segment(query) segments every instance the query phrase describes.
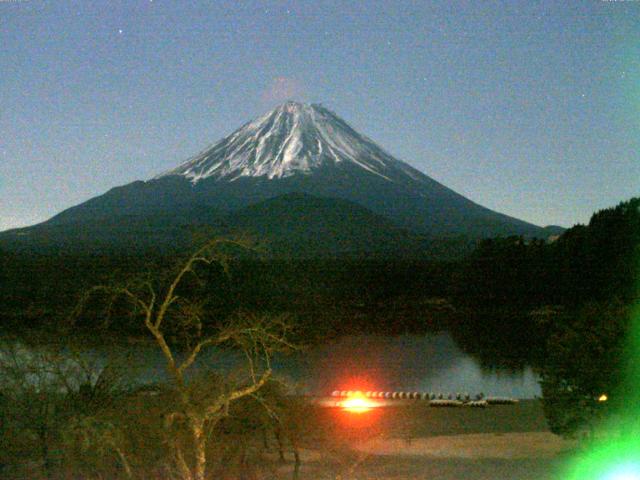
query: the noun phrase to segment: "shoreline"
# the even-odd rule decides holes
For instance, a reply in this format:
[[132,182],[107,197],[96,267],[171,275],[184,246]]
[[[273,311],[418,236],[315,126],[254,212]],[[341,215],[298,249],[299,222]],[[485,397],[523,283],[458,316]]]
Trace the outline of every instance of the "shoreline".
[[[424,404],[380,408],[361,414],[350,414],[338,408],[314,407],[318,438],[333,438],[338,443],[326,445],[311,438],[301,446],[301,480],[340,478],[344,480],[374,479],[379,480],[396,480],[417,479],[460,480],[470,478],[477,480],[556,480],[577,445],[576,441],[564,439],[549,432],[539,400],[523,400],[516,404],[489,406],[485,409],[463,408],[431,408]],[[290,473],[291,464],[287,464],[281,471]]]

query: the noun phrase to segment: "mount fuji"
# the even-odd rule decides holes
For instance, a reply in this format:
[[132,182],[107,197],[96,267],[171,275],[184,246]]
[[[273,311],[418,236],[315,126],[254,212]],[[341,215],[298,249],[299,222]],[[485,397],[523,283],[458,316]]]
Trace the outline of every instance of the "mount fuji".
[[[499,235],[520,235],[543,238],[550,235],[545,229],[482,207],[394,157],[370,139],[356,131],[337,115],[321,105],[286,102],[268,113],[246,124],[182,164],[147,181],[138,181],[116,188],[62,212],[41,224],[0,234],[0,239],[51,245],[99,244],[125,247],[136,244],[161,245],[183,241],[190,228],[207,225],[224,232],[247,230],[288,247],[290,253],[299,248],[287,238],[294,229],[302,244],[313,237],[315,245],[334,244],[329,254],[338,254],[359,249],[381,249],[388,252],[399,242],[417,249],[421,242],[447,238],[475,239]],[[378,244],[343,241],[347,237],[352,239],[363,237],[375,238]]]
[[324,166],[335,167],[346,165],[357,167],[390,182],[420,181],[420,173],[405,163],[398,161],[369,139],[359,134],[335,114],[319,105],[311,105],[288,102],[265,115],[243,126],[230,135],[176,168],[155,178],[175,175],[184,176],[194,184],[208,178],[231,182],[243,177],[263,177],[270,180],[287,178],[296,175],[310,175]]

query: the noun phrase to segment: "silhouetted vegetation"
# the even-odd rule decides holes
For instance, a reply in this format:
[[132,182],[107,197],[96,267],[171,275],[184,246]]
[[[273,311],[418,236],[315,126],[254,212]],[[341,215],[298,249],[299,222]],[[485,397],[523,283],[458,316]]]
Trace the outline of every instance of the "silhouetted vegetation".
[[462,285],[465,297],[476,303],[505,303],[522,306],[548,304],[579,305],[587,301],[605,301],[615,297],[629,303],[636,294],[635,277],[637,273],[640,248],[640,198],[636,198],[611,208],[595,213],[587,226],[578,225],[568,230],[554,242],[526,241],[521,236],[486,240],[480,244],[467,263],[466,272],[463,276],[469,282]]
[[[172,382],[138,387],[125,381],[130,373],[130,362],[114,361],[101,366],[96,362],[87,362],[86,356],[75,356],[69,350],[70,344],[38,348],[14,342],[6,342],[0,346],[0,434],[0,476],[4,479],[58,479],[81,478],[135,479],[156,478],[198,478],[176,468],[178,447],[184,454],[185,463],[192,464],[195,455],[189,429],[175,414],[182,402]],[[205,450],[207,468],[213,476],[224,474],[233,478],[245,478],[271,471],[289,461],[295,473],[300,467],[298,448],[304,419],[308,418],[308,406],[289,396],[285,387],[271,378],[259,391],[230,403],[228,410],[207,431]],[[210,371],[199,375],[189,383],[189,393],[194,415],[218,395],[225,394],[230,381]]]
[[[214,469],[247,468],[249,446],[255,444],[258,431],[265,450],[268,432],[275,432],[281,458],[287,441],[295,453],[297,472],[299,459],[284,393],[273,384],[271,359],[275,353],[296,348],[288,337],[291,327],[287,317],[238,311],[231,315],[217,313],[215,292],[227,277],[229,249],[245,248],[240,241],[214,240],[206,243],[165,275],[155,276],[140,273],[127,280],[94,285],[84,293],[62,331],[44,336],[45,342],[57,346],[49,356],[49,346],[29,345],[13,339],[0,349],[0,391],[5,410],[2,418],[3,438],[14,438],[0,451],[3,475],[18,478],[64,478],[73,477],[146,478],[157,476],[187,480],[205,480]],[[162,403],[155,406],[143,401],[144,411],[138,418],[127,415],[140,396],[136,388],[119,389],[118,372],[108,367],[90,369],[84,356],[77,356],[58,340],[58,335],[70,332],[87,314],[95,332],[100,327],[108,336],[115,318],[127,318],[127,326],[136,323],[160,352],[165,365],[167,379],[154,393],[162,397]],[[196,369],[195,364],[207,350],[226,348],[237,351],[244,364],[234,376],[210,359],[206,367]],[[138,442],[149,445],[144,450],[155,453],[142,455]],[[156,467],[148,465],[148,456],[155,457]],[[138,438],[138,430],[148,434]],[[268,415],[258,414],[266,408]]]
[[551,429],[554,433],[566,436],[572,436],[581,431],[591,432],[599,419],[605,414],[612,403],[620,403],[623,399],[615,397],[623,380],[624,362],[629,356],[624,353],[625,340],[630,320],[630,308],[618,301],[588,303],[570,314],[559,315],[550,327],[545,360],[541,372],[541,381],[544,411]]

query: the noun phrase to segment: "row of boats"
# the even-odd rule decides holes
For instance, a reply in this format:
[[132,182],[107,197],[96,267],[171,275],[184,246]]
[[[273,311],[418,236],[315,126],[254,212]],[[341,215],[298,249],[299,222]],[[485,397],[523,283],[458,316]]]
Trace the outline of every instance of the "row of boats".
[[430,406],[437,407],[454,407],[458,406],[479,407],[481,408],[490,405],[506,405],[518,403],[518,400],[510,397],[486,396],[482,393],[477,394],[472,396],[467,393],[448,394],[429,392],[384,391],[342,391],[336,390],[331,393],[331,397],[343,399],[358,398],[380,400],[417,400],[428,401]]

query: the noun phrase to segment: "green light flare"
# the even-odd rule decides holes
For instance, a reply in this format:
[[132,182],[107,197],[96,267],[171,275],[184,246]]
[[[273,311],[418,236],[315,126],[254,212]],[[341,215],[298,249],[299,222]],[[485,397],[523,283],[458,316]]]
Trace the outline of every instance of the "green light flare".
[[603,480],[636,480],[640,479],[640,466],[636,463],[631,464],[623,464],[604,475]]
[[[558,480],[640,480],[640,295],[636,294],[637,300],[631,312],[630,327],[626,341],[627,358],[625,364],[625,381],[619,390],[613,394],[618,398],[615,410],[603,428],[601,437],[592,443],[589,448],[578,454],[570,463],[567,470]],[[636,291],[640,294],[640,287]]]
[[634,434],[614,440],[610,440],[594,446],[587,452],[577,457],[569,468],[569,473],[560,477],[564,480],[640,480],[640,440]]

